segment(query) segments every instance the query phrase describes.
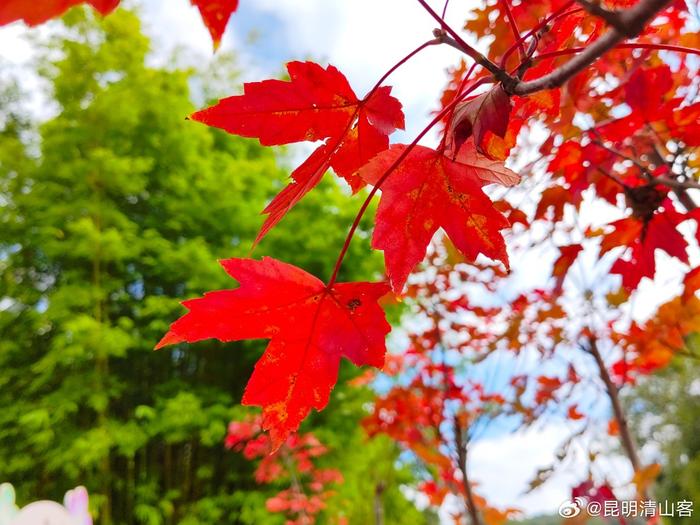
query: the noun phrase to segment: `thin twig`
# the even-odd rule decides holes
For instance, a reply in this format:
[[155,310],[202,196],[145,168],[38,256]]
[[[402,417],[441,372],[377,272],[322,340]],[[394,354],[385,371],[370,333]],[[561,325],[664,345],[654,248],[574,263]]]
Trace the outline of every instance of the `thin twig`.
[[[661,44],[636,42],[618,44],[613,48],[618,49],[646,49],[660,51],[665,51],[689,54],[700,55],[700,49],[696,49],[687,47],[667,44]],[[550,58],[580,53],[586,50],[586,47],[575,47],[571,48],[557,50],[540,54],[532,60],[539,61]]]
[[618,13],[621,21],[625,26],[627,30],[622,32],[616,27],[612,27],[603,35],[576,56],[550,73],[534,80],[525,82],[517,82],[511,86],[504,85],[505,91],[522,96],[534,93],[542,90],[556,88],[603,56],[607,52],[627,38],[631,38],[638,35],[651,20],[668,4],[671,0],[640,0],[636,5]]
[[630,187],[605,169],[601,167],[596,168],[606,177],[626,189],[629,189]]
[[527,55],[525,50],[524,43],[520,40],[521,34],[511,10],[509,0],[500,0],[502,5],[505,12],[506,17],[509,23],[517,46],[519,47],[520,57],[522,61],[526,60]]
[[451,27],[445,21],[437,12],[435,12],[425,0],[417,0],[421,5],[440,26],[439,30],[434,31],[434,35],[445,43],[455,47],[470,57],[489,71],[499,81],[506,85],[511,85],[517,81],[504,70],[490,60],[484,55],[471,46]]
[[683,181],[668,177],[655,177],[650,169],[637,159],[622,152],[612,147],[608,146],[599,140],[592,140],[593,143],[615,155],[634,164],[643,174],[649,183],[663,185],[676,189],[700,189],[700,183],[689,180],[683,180]]
[[446,15],[450,0],[445,0],[441,16],[442,19],[445,19]]
[[576,0],[583,8],[591,14],[604,20],[609,25],[615,28],[625,35],[628,30],[621,19],[618,11],[612,11],[591,0]]
[[542,31],[546,31],[548,24],[557,18],[561,17],[565,17],[580,11],[580,9],[576,9],[566,12],[573,4],[575,0],[570,0],[569,2],[541,21],[532,29],[524,35],[513,45],[506,51],[501,59],[501,67],[505,67],[505,63],[514,50],[517,49],[520,44],[524,43],[527,39],[537,35]]

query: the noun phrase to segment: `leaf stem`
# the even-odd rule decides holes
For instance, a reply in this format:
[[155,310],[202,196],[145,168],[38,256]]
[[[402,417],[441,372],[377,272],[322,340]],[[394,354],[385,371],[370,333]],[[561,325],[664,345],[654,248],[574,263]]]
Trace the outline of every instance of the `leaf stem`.
[[[633,43],[622,43],[615,46],[615,49],[646,49],[662,51],[666,51],[682,53],[700,55],[700,49],[697,49],[674,45],[665,44],[639,43],[631,42]],[[533,58],[533,60],[544,60],[544,59],[580,53],[587,49],[584,47],[575,47],[573,48],[565,49],[544,53]]]
[[[523,41],[521,39],[521,34],[514,17],[510,7],[509,0],[500,0],[507,19],[510,25],[515,41],[515,46],[517,46],[519,50],[521,60],[525,60],[526,56],[526,52]],[[503,64],[500,65],[503,67]]]
[[335,264],[333,272],[326,287],[330,288],[336,283],[338,274],[353,237],[359,225],[362,218],[374,196],[386,180],[398,167],[418,144],[418,142],[460,102],[465,98],[475,89],[490,79],[482,79],[482,81],[476,83],[463,93],[458,96],[437,114],[431,121],[415,138],[407,147],[396,160],[378,180],[365,199],[356,216],[351,226]]
[[[435,36],[443,42],[453,46],[462,51],[493,74],[498,81],[505,83],[512,83],[514,80],[507,72],[467,43],[455,30],[450,27],[440,15],[432,9],[425,0],[417,0],[422,6],[433,18],[439,24],[441,29],[434,32]],[[451,38],[447,38],[446,32]]]
[[450,0],[445,0],[445,1],[442,12],[441,17],[443,19],[445,18],[449,4]]
[[505,52],[500,62],[501,67],[505,67],[505,64],[509,56],[521,45],[528,39],[534,36],[550,22],[557,18],[566,16],[580,11],[580,9],[576,9],[566,12],[564,12],[574,4],[574,0],[570,0],[569,2],[541,21],[531,30],[524,35]]
[[369,99],[374,93],[386,80],[389,76],[423,50],[433,45],[438,45],[442,43],[438,37],[425,42],[416,48],[400,60],[394,65],[381,77],[367,94],[363,100]]

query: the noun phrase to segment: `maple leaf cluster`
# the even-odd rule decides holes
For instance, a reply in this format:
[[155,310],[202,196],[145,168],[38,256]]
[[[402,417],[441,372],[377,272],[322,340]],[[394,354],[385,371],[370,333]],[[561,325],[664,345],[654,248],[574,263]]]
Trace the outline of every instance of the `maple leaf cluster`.
[[269,435],[263,433],[262,420],[258,415],[239,421],[232,421],[229,425],[225,443],[227,448],[241,453],[249,460],[259,460],[255,473],[255,480],[261,484],[286,483],[290,486],[266,500],[266,507],[269,512],[285,515],[287,525],[309,525],[315,522],[315,518],[325,507],[325,502],[335,493],[330,486],[343,482],[343,477],[339,471],[332,469],[318,469],[314,461],[329,452],[312,433],[290,435],[280,447],[275,447]]
[[478,482],[469,478],[465,459],[470,439],[499,415],[513,414],[518,406],[504,396],[505,392],[489,392],[482,382],[465,373],[463,366],[473,367],[491,353],[502,337],[495,328],[502,321],[503,309],[499,307],[483,307],[472,303],[466,294],[456,294],[455,284],[483,287],[487,289],[497,280],[507,275],[498,264],[466,265],[464,256],[444,237],[442,243],[433,243],[425,265],[431,270],[416,274],[408,287],[405,298],[417,327],[407,332],[408,342],[402,354],[390,354],[389,365],[381,372],[394,382],[392,388],[375,400],[372,412],[362,423],[369,436],[387,435],[411,453],[420,465],[423,479],[418,487],[433,506],[440,508],[449,494],[468,501],[463,511],[453,511],[454,523],[463,523],[471,505],[486,525],[501,525],[516,514],[515,509],[494,507],[479,492]]

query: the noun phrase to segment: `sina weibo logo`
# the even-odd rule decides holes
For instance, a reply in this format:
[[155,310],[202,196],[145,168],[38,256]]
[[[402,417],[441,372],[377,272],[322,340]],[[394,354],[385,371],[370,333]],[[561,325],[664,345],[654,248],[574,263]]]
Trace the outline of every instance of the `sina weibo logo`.
[[581,512],[583,506],[585,505],[586,501],[583,497],[577,497],[572,500],[563,502],[558,510],[559,515],[564,518],[572,518],[578,516]]

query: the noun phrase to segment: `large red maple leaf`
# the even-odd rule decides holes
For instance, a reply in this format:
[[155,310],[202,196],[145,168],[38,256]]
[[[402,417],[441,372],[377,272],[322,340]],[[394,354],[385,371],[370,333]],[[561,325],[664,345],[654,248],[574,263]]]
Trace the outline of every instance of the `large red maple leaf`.
[[232,259],[220,261],[226,272],[241,283],[237,289],[209,292],[202,297],[182,302],[189,312],[175,322],[156,348],[182,342],[194,342],[211,338],[226,342],[248,339],[271,339],[267,349],[256,365],[242,399],[243,404],[263,407],[263,427],[269,431],[276,449],[296,430],[312,408],[321,411],[328,402],[330,393],[336,382],[341,357],[345,357],[357,365],[383,366],[385,353],[385,337],[391,329],[377,301],[390,290],[386,283],[339,283],[329,288],[317,278],[296,267],[265,256],[261,261],[249,259]]
[[355,172],[374,156],[388,147],[390,134],[397,129],[404,129],[404,118],[400,102],[392,96],[390,87],[380,87],[361,100],[355,94],[344,75],[333,66],[324,67],[312,62],[292,62],[287,65],[290,81],[270,80],[245,84],[243,95],[225,98],[213,107],[194,113],[190,118],[240,136],[258,138],[261,144],[268,146],[307,141],[325,141],[291,175],[292,181],[270,204],[264,211],[268,216],[257,238],[256,243],[309,191],[319,183],[326,170],[330,167],[350,184],[354,192],[364,185]]
[[[508,266],[506,247],[500,230],[509,227],[509,222],[494,206],[482,189],[483,184],[498,182],[509,186],[518,183],[519,177],[498,161],[493,161],[479,155],[471,141],[465,144],[456,160],[446,156],[441,151],[422,146],[415,147],[381,185],[382,195],[378,210],[372,245],[376,249],[384,251],[388,277],[394,290],[400,293],[412,269],[424,258],[428,244],[437,230],[442,227],[459,250],[472,261],[481,253]],[[376,184],[404,153],[408,146],[399,144],[378,155],[358,172],[368,183]]]

